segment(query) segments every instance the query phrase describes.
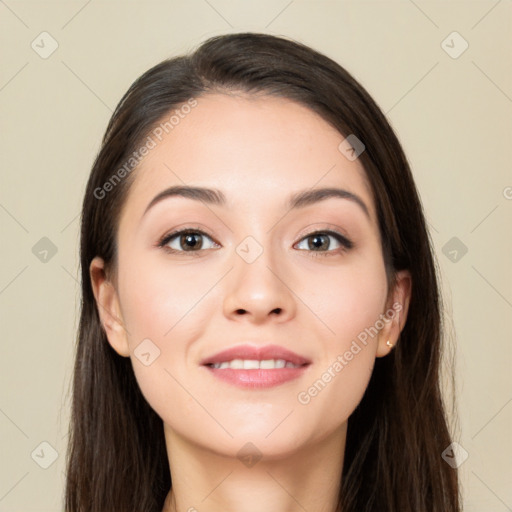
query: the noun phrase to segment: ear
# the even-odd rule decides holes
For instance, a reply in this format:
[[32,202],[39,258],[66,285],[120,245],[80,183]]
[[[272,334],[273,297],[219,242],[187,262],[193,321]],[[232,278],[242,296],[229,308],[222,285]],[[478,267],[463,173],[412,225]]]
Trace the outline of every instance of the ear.
[[120,355],[128,358],[130,354],[126,330],[123,321],[117,292],[113,283],[108,280],[106,275],[104,261],[99,257],[95,257],[90,264],[89,270],[92,286],[101,323],[110,344],[115,351]]
[[[385,311],[382,315],[384,326],[379,333],[376,357],[382,357],[390,353],[390,352],[396,344],[405,325],[410,301],[412,286],[412,279],[409,270],[400,270],[396,276],[396,283],[392,292],[387,302]],[[388,340],[393,346],[386,345]]]

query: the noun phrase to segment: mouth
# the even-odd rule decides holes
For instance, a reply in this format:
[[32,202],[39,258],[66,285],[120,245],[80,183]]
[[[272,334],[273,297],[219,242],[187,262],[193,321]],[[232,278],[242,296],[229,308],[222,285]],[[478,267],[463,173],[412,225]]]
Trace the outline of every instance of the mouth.
[[264,369],[278,368],[289,367],[290,364],[298,367],[312,362],[309,359],[281,346],[275,345],[270,345],[260,346],[251,344],[235,345],[204,359],[199,364],[206,365],[225,364],[223,368],[244,369],[258,369],[262,363]]
[[223,351],[202,361],[201,365],[207,368],[212,375],[230,384],[245,388],[265,388],[280,385],[300,377],[311,364],[310,360],[278,345],[269,345],[262,347],[251,345],[241,345]]

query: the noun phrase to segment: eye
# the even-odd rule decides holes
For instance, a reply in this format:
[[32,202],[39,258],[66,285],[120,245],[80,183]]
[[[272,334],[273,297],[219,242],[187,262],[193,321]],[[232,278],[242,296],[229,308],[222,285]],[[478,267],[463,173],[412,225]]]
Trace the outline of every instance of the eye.
[[[314,253],[325,253],[321,256],[326,256],[346,251],[353,247],[353,242],[344,236],[337,232],[329,230],[324,231],[319,231],[311,233],[302,239],[297,245],[298,249],[311,251]],[[334,238],[334,244],[330,241]],[[304,247],[300,247],[301,243]],[[337,252],[336,249],[340,249]],[[316,257],[318,254],[314,254]]]
[[[164,236],[157,245],[170,253],[198,253],[203,250],[219,247],[221,246],[202,230],[187,228],[186,229],[175,231]],[[312,232],[302,239],[297,245],[297,249],[309,251],[315,256],[327,256],[341,253],[352,248],[354,243],[340,233],[330,230]],[[208,239],[210,246],[206,242]]]
[[[201,230],[193,229],[188,228],[165,235],[157,245],[167,251],[173,253],[194,252],[198,252],[205,249],[214,248],[219,246],[213,239]],[[204,244],[207,239],[211,242],[210,247],[208,247],[208,243]]]

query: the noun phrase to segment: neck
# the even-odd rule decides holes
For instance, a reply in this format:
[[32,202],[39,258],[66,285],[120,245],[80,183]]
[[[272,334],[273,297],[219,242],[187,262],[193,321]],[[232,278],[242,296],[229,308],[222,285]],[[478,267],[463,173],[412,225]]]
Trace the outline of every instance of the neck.
[[165,425],[165,435],[173,486],[165,501],[163,512],[223,512],[230,509],[239,512],[259,512],[263,510],[278,510],[282,512],[336,512],[341,481],[346,434],[346,424],[326,438],[287,454],[260,457],[238,457],[211,451],[189,442]]

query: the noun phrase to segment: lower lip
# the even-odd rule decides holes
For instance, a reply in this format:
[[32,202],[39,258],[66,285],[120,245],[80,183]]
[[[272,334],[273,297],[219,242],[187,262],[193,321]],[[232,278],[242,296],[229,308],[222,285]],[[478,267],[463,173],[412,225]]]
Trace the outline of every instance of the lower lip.
[[221,369],[215,368],[205,365],[205,366],[214,376],[238,387],[254,389],[264,388],[268,388],[285,383],[300,377],[310,365],[309,364],[294,368],[264,369],[253,369],[249,370],[243,369],[229,369],[231,368]]

